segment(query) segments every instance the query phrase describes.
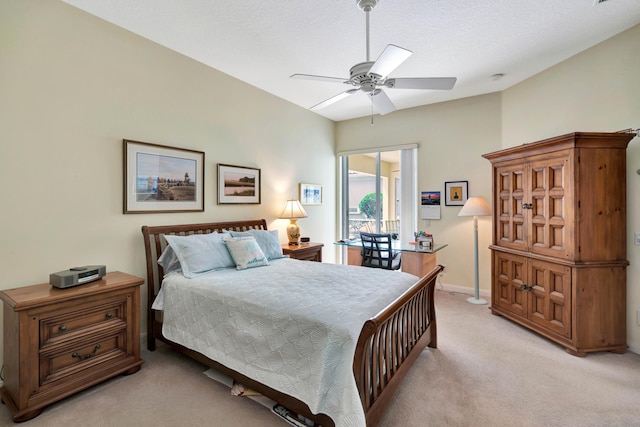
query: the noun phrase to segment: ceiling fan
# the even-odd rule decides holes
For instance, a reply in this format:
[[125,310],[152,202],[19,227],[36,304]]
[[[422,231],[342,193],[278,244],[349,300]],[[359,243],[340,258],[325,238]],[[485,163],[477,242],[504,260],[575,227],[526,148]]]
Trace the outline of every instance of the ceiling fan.
[[375,62],[370,61],[369,46],[369,13],[377,4],[379,0],[356,0],[358,7],[366,13],[366,62],[362,62],[355,65],[350,69],[350,75],[349,79],[306,74],[292,74],[291,78],[336,82],[353,86],[354,87],[334,96],[311,107],[310,109],[319,109],[328,106],[349,96],[361,91],[370,97],[373,104],[381,115],[389,113],[397,109],[382,88],[394,89],[451,90],[457,79],[453,77],[392,78],[387,76],[407,59],[413,52],[389,43]]

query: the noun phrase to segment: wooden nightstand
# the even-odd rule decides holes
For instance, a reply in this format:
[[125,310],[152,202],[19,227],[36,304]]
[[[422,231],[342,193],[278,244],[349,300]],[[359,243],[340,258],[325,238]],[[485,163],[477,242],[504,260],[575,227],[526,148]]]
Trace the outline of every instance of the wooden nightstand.
[[282,245],[283,254],[295,259],[322,262],[322,247],[325,246],[321,243],[315,243],[311,242],[309,243],[301,243],[297,245],[293,245],[285,244]]
[[61,399],[119,374],[131,374],[137,372],[143,362],[140,356],[140,286],[145,282],[142,278],[119,272],[112,272],[105,275],[101,280],[65,289],[54,288],[48,283],[0,291],[0,298],[4,303],[4,386],[0,391],[0,395],[16,422],[26,421],[39,415],[45,407]]

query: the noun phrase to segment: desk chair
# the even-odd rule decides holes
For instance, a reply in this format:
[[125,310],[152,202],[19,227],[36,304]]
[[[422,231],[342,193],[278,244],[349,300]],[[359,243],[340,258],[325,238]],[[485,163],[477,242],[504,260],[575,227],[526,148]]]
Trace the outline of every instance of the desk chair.
[[399,231],[399,220],[385,220],[385,231],[389,233],[398,233]]
[[380,268],[392,270],[398,270],[401,266],[401,252],[393,252],[391,245],[391,234],[377,234],[360,232],[362,244],[361,256],[362,260],[361,265],[367,267]]

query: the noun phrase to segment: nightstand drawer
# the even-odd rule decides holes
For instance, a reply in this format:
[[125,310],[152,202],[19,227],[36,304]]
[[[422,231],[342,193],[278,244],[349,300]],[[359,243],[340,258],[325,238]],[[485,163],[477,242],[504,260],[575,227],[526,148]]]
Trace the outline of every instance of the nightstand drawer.
[[61,379],[65,382],[73,381],[72,376],[77,375],[87,376],[87,370],[101,370],[104,363],[126,359],[127,354],[126,327],[118,331],[98,337],[89,337],[85,340],[62,347],[54,348],[50,351],[45,351],[40,354],[40,392],[46,390],[47,386],[54,387]]
[[63,340],[74,339],[83,334],[89,333],[89,330],[101,329],[115,326],[116,325],[126,326],[126,319],[125,317],[127,301],[126,298],[116,301],[107,304],[95,305],[88,304],[71,312],[67,310],[61,310],[61,313],[41,319],[40,324],[40,332],[41,348],[51,345]]

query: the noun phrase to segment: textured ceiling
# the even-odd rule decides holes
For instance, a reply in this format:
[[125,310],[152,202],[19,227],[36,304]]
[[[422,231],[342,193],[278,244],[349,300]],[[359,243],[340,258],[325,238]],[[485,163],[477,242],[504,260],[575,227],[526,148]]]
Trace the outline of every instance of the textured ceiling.
[[[414,51],[413,55],[391,73],[389,77],[458,77],[454,90],[449,91],[390,89],[385,91],[399,110],[407,108],[503,90],[635,25],[640,23],[640,0],[536,0],[381,0],[370,15],[370,42],[371,60],[375,60],[389,43]],[[349,88],[341,83],[289,79],[290,74],[299,73],[348,78],[351,66],[366,60],[366,14],[357,7],[356,0],[179,0],[63,0],[70,4],[300,106],[308,108]],[[361,92],[316,112],[335,121],[371,115],[371,100]],[[498,73],[505,74],[501,80],[494,81],[489,77]]]

